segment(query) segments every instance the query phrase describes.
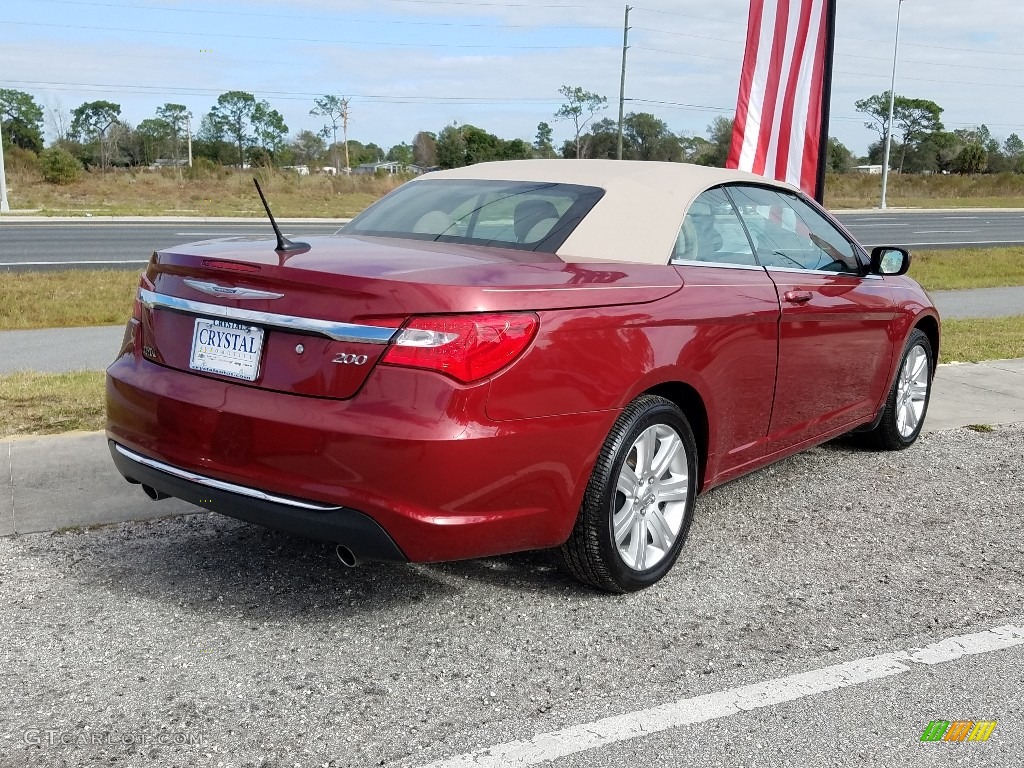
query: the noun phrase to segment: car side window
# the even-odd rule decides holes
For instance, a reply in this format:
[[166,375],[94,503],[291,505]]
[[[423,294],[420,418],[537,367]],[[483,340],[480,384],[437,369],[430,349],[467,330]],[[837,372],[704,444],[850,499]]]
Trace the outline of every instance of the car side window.
[[756,246],[758,259],[762,266],[834,272],[844,274],[861,274],[861,266],[854,245],[818,211],[795,195],[762,187],[737,185],[729,187],[729,191]]
[[758,265],[735,208],[722,188],[707,190],[696,198],[689,208],[680,229],[670,263],[697,262],[751,266]]

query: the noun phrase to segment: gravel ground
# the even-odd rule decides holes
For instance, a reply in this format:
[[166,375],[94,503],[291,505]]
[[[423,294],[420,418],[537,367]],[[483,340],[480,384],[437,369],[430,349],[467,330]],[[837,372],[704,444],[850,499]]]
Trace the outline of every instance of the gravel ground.
[[[592,719],[1007,623],[1024,612],[1024,540],[1019,529],[1024,504],[1024,427],[981,433],[964,430],[927,435],[912,449],[898,454],[869,454],[840,442],[809,451],[702,497],[687,546],[676,569],[656,588],[620,598],[591,593],[556,570],[548,553],[536,553],[435,566],[369,565],[346,571],[329,548],[210,514],[0,540],[0,689],[0,766],[409,766]],[[685,752],[660,764],[686,765]]]

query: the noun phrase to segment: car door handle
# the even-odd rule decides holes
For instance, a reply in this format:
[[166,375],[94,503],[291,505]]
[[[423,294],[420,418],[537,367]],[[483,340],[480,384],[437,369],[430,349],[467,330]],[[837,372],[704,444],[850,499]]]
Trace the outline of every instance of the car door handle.
[[784,300],[789,303],[802,304],[812,300],[812,294],[807,291],[794,290],[796,291],[789,291],[784,294]]

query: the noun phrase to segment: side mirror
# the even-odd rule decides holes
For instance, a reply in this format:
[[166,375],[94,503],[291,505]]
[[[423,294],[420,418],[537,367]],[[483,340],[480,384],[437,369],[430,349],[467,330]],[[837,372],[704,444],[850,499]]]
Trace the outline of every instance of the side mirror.
[[872,248],[871,255],[871,273],[886,276],[897,276],[905,274],[909,269],[911,262],[911,255],[909,251],[902,248],[886,246]]

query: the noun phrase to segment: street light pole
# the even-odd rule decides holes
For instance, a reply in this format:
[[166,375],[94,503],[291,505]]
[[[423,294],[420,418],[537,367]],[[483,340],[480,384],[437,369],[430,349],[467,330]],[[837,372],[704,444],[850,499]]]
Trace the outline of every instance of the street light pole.
[[880,208],[884,210],[887,206],[887,194],[893,123],[895,94],[895,85],[899,40],[900,19],[903,0],[899,0],[898,5],[895,42],[894,47],[892,75],[887,123],[882,172],[882,187]]
[[0,213],[7,213],[10,209],[8,200],[5,169],[2,139],[2,129],[0,129]]

